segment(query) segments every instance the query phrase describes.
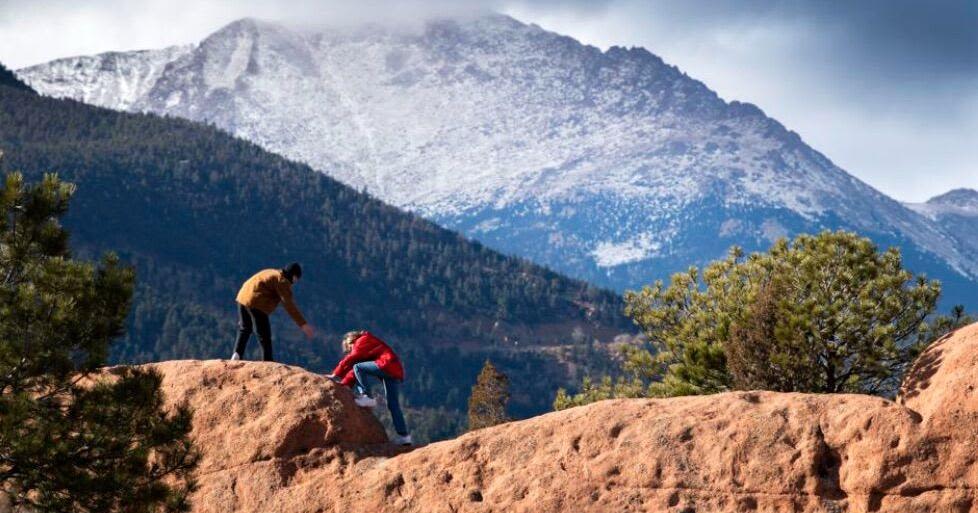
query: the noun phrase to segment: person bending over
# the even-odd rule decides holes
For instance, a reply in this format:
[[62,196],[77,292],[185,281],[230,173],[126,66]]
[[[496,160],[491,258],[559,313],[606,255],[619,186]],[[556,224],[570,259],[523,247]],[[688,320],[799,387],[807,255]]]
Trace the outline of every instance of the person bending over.
[[277,307],[279,303],[283,304],[286,311],[308,339],[312,338],[314,333],[312,326],[307,323],[293,299],[292,287],[302,276],[301,266],[297,263],[291,263],[283,269],[268,269],[260,271],[247,280],[240,289],[236,298],[239,318],[238,334],[231,360],[238,360],[242,358],[252,333],[257,332],[264,361],[274,361],[269,316]]
[[400,445],[409,445],[413,443],[399,405],[398,390],[404,378],[404,370],[399,358],[385,342],[367,331],[354,331],[346,334],[341,342],[345,356],[328,377],[343,384],[354,388],[356,404],[361,407],[372,408],[376,406],[376,400],[371,396],[367,377],[372,376],[378,378],[384,384],[387,403],[396,433],[393,441]]

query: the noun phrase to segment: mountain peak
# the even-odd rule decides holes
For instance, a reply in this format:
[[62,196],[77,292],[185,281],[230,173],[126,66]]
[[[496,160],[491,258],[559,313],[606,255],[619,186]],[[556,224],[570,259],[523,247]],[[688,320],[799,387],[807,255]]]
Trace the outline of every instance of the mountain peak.
[[246,17],[231,22],[212,33],[199,43],[201,48],[214,47],[220,47],[228,44],[227,41],[237,41],[231,45],[249,44],[262,39],[266,45],[277,46],[282,44],[295,46],[304,44],[302,34],[282,24],[272,21],[250,17]]
[[252,17],[244,17],[231,22],[212,33],[207,39],[217,36],[242,33],[255,34],[266,31],[284,30],[283,26],[277,23],[270,21]]
[[926,203],[932,205],[948,206],[973,210],[978,214],[978,190],[967,188],[957,188],[929,199]]
[[529,28],[537,25],[524,23],[508,15],[496,12],[490,12],[477,17],[476,19],[481,21],[482,24],[489,25],[495,25],[499,27],[503,27],[512,29],[517,28]]
[[920,214],[942,225],[949,233],[956,234],[965,245],[978,251],[978,208],[978,191],[968,188],[958,188],[934,197],[923,203],[909,203],[905,205]]

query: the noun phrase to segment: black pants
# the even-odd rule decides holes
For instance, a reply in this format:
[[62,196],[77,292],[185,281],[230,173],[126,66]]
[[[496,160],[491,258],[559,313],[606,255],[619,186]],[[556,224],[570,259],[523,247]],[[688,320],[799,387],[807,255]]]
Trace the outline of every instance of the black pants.
[[239,304],[239,330],[237,340],[235,346],[235,352],[243,359],[245,350],[252,333],[257,332],[258,338],[262,348],[263,356],[263,361],[274,361],[273,356],[271,330],[269,319],[267,314],[257,309],[249,308]]

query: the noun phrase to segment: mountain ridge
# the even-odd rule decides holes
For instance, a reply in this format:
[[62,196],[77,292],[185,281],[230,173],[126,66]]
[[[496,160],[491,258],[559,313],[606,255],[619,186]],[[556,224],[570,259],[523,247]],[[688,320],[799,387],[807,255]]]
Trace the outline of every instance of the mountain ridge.
[[949,233],[953,234],[962,245],[969,247],[974,251],[978,253],[978,191],[968,188],[958,188],[936,196],[923,203],[907,203],[906,206],[940,225]]
[[[216,124],[267,149],[307,163],[349,185],[464,233],[506,253],[519,255],[597,284],[623,291],[718,257],[735,244],[762,251],[778,236],[824,229],[853,229],[882,244],[902,246],[912,269],[943,279],[953,300],[976,302],[970,289],[978,277],[978,256],[943,226],[888,197],[844,171],[754,104],[723,101],[716,93],[645,49],[613,47],[604,51],[505,16],[495,15],[464,21],[432,20],[418,33],[377,27],[304,33],[279,24],[249,20],[234,21],[166,64],[158,80],[133,102],[117,108],[163,113]],[[71,72],[42,65],[20,71],[30,83],[43,92],[97,102],[102,87],[88,87]]]
[[932,215],[936,212],[942,211],[950,211],[964,215],[974,215],[978,216],[978,190],[967,188],[957,188],[933,197],[922,203],[908,203],[907,206],[918,211],[925,215]]

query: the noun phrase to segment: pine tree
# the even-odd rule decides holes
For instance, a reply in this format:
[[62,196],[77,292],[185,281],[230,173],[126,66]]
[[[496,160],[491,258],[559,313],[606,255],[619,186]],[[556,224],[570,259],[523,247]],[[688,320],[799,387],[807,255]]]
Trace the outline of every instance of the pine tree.
[[[904,270],[899,250],[893,248],[880,252],[870,240],[848,232],[825,232],[816,236],[800,235],[792,241],[780,240],[766,253],[757,253],[745,258],[742,251],[734,247],[727,258],[710,264],[701,274],[697,268],[673,276],[669,287],[660,282],[641,291],[626,294],[627,311],[655,345],[655,351],[630,347],[624,356],[626,380],[615,384],[607,380],[575,396],[563,393],[557,406],[582,404],[593,398],[620,397],[635,393],[635,385],[644,386],[643,395],[668,396],[711,393],[744,388],[804,392],[889,394],[896,390],[903,373],[933,334],[925,320],[934,311],[941,285]],[[941,321],[941,327],[962,323],[963,311],[958,309],[956,320]]]
[[32,93],[34,93],[34,91],[22,81],[10,70],[0,63],[0,86],[4,86]]
[[948,315],[938,315],[928,322],[926,332],[921,338],[933,341],[941,338],[961,327],[977,322],[978,319],[966,313],[964,305],[954,305]]
[[508,389],[509,383],[508,378],[495,367],[490,361],[486,360],[472,390],[469,402],[468,418],[469,430],[475,430],[507,422],[509,419],[506,413],[506,406],[510,396]]
[[614,381],[610,376],[603,376],[599,382],[595,383],[590,376],[585,376],[582,380],[580,391],[575,394],[568,393],[566,389],[562,388],[558,389],[553,405],[554,410],[560,410],[608,399],[619,398],[631,398],[644,397],[646,390],[645,383],[633,377],[620,377]]
[[7,174],[0,195],[0,491],[15,509],[44,512],[150,512],[187,510],[187,496],[193,485],[190,475],[198,457],[188,438],[192,414],[184,406],[164,414],[160,375],[131,367],[108,374],[96,372],[105,362],[111,341],[122,334],[132,294],[134,273],[109,254],[97,265],[72,259],[68,249],[68,235],[58,221],[66,213],[73,187],[48,174],[39,185],[26,186],[20,174]]

